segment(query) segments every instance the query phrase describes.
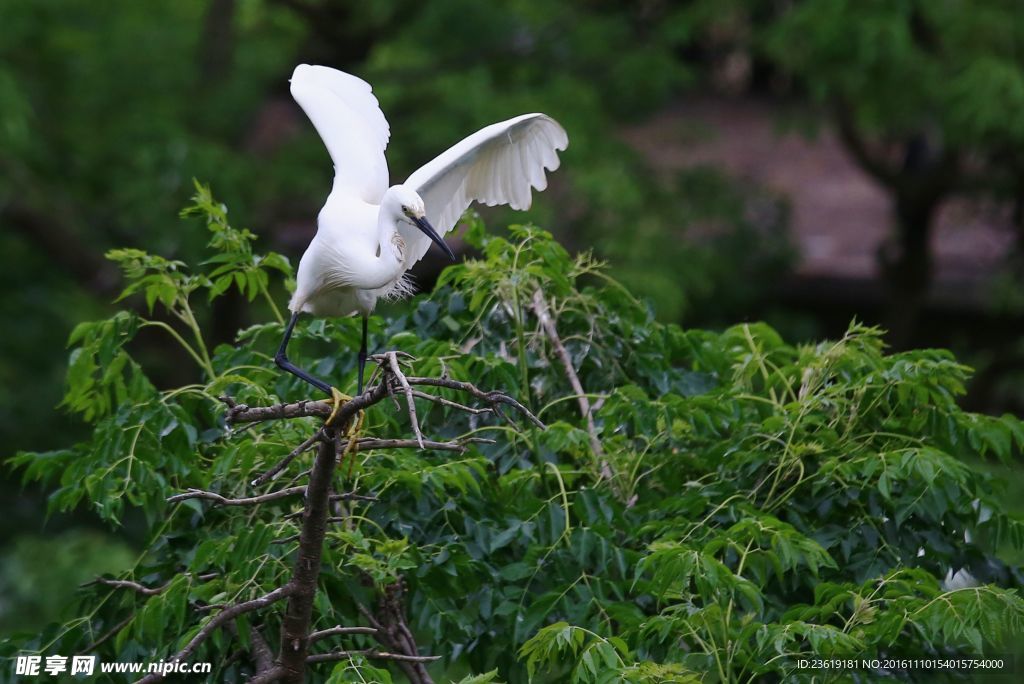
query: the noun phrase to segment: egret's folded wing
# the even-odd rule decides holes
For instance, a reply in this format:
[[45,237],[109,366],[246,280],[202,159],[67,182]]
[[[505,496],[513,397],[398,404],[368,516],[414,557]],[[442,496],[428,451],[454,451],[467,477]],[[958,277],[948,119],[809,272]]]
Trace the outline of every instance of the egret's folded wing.
[[[415,189],[424,201],[427,217],[442,237],[453,228],[463,213],[474,200],[489,205],[507,204],[516,209],[528,209],[532,199],[532,189],[543,190],[546,186],[545,170],[555,170],[560,164],[557,151],[567,149],[569,139],[564,129],[553,118],[535,112],[488,126],[464,139],[413,173],[404,184]],[[425,235],[400,224],[411,258],[409,265],[423,257],[432,242]]]
[[329,152],[335,168],[334,192],[345,191],[367,202],[379,203],[388,186],[388,173],[384,152],[390,136],[389,126],[368,83],[356,77],[328,67],[302,64],[296,67],[291,79],[291,93],[316,128]]

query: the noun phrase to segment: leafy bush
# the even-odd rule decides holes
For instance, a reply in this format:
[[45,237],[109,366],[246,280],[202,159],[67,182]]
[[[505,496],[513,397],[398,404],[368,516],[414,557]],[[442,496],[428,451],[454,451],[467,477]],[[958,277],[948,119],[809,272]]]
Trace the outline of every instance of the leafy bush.
[[[963,465],[967,456],[1011,460],[1024,444],[1024,427],[1016,418],[967,414],[955,402],[970,371],[941,349],[886,355],[878,330],[854,324],[841,340],[794,348],[761,323],[712,332],[661,324],[588,254],[572,257],[540,228],[512,226],[507,237],[488,236],[476,218],[465,234],[483,256],[446,270],[433,294],[417,297],[404,314],[371,320],[371,347],[409,352],[417,375],[444,375],[506,390],[531,406],[548,427],[517,429],[431,402],[418,408],[427,437],[491,437],[455,457],[448,452],[371,449],[337,472],[338,487],[377,495],[378,502],[351,502],[328,535],[315,605],[315,628],[362,624],[361,609],[401,585],[409,622],[422,651],[443,657],[431,670],[440,679],[487,672],[463,681],[656,682],[778,680],[811,676],[796,667],[804,656],[908,657],[1001,652],[1013,646],[1024,623],[1020,569],[1000,561],[998,548],[1024,548],[1024,526],[993,503],[1000,483]],[[253,406],[306,398],[308,387],[273,367],[272,355],[283,329],[279,320],[242,330],[236,343],[208,350],[193,311],[234,286],[254,300],[288,267],[283,257],[253,253],[251,233],[231,228],[220,206],[201,188],[193,209],[208,217],[214,256],[197,269],[140,252],[114,251],[133,293],[168,314],[156,319],[126,310],[73,332],[66,407],[93,424],[92,439],[56,452],[19,454],[13,461],[27,479],[51,483],[51,509],[64,511],[84,502],[115,526],[129,505],[144,511],[151,527],[147,550],[127,579],[163,589],[151,596],[101,584],[82,589],[76,620],[6,642],[5,651],[77,652],[87,647],[108,661],[168,657],[210,616],[209,606],[260,597],[290,573],[298,502],[283,498],[257,507],[210,507],[192,499],[168,505],[167,496],[191,487],[236,497],[252,495],[251,481],[317,430],[312,418],[267,423],[240,431],[225,425],[222,393]],[[357,321],[309,321],[297,329],[292,356],[321,376],[354,385]],[[145,326],[158,327],[187,349],[200,378],[195,384],[159,390],[131,354],[131,338]],[[217,632],[194,657],[215,662],[217,681],[240,681],[254,667],[230,654],[251,649],[256,628],[275,646],[282,616],[272,610],[238,618],[233,633]],[[392,681],[392,673],[358,656],[313,670],[319,682]],[[376,436],[407,436],[407,418],[384,403],[368,411],[363,433]],[[300,456],[278,481],[303,476]],[[355,635],[352,648],[365,648],[370,637]]]

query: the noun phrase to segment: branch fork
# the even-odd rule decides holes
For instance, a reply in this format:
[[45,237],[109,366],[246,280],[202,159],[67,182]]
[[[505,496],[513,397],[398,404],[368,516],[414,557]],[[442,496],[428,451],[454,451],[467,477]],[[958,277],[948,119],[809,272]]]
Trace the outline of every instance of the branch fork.
[[[235,618],[286,601],[276,658],[263,635],[253,631],[258,638],[250,654],[255,673],[249,683],[287,682],[296,684],[305,680],[307,664],[341,660],[356,656],[395,662],[413,684],[434,684],[424,665],[441,656],[421,655],[404,617],[404,584],[400,581],[386,588],[375,612],[356,604],[369,626],[341,626],[312,631],[314,598],[319,585],[322,552],[328,524],[339,519],[331,507],[344,500],[377,501],[376,497],[353,492],[335,493],[331,486],[335,470],[345,457],[370,449],[432,449],[462,453],[472,444],[493,442],[476,436],[438,442],[423,437],[415,402],[417,398],[474,415],[491,413],[505,418],[502,408],[511,408],[541,430],[546,426],[520,402],[500,391],[483,391],[471,383],[450,379],[445,371],[442,377],[420,377],[407,374],[413,357],[396,351],[371,356],[377,365],[365,391],[340,405],[330,425],[323,425],[271,467],[248,483],[254,487],[274,481],[300,454],[317,449],[312,468],[298,477],[309,477],[306,483],[247,497],[231,498],[210,490],[190,489],[168,498],[169,504],[197,498],[222,506],[256,506],[294,496],[304,496],[302,508],[283,517],[298,520],[299,534],[280,542],[297,541],[291,578],[282,586],[254,600],[211,608],[217,610],[173,660],[188,659],[218,628],[233,629]],[[226,420],[228,426],[313,417],[327,420],[334,408],[331,402],[310,400],[257,407],[237,403],[229,397],[221,397],[227,407]],[[414,439],[366,437],[360,434],[361,416],[367,408],[390,399],[400,411],[399,394],[403,397]],[[370,635],[384,648],[341,649],[323,653],[309,654],[310,645],[333,636]],[[428,392],[429,388],[453,390],[485,404],[478,408]],[[147,596],[162,591],[131,582],[108,580],[104,584],[129,588]],[[148,675],[139,682],[154,684],[160,676]]]

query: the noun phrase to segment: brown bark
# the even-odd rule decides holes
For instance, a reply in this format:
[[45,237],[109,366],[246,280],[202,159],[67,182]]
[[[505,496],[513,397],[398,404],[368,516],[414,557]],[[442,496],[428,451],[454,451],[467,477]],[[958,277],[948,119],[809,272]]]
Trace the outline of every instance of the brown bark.
[[313,603],[318,585],[323,543],[326,532],[330,486],[337,459],[336,446],[338,442],[334,430],[327,429],[327,438],[320,443],[308,485],[297,554],[290,584],[293,588],[287,607],[282,626],[279,662],[284,671],[281,681],[299,684],[303,683],[310,636],[309,630],[312,620]]

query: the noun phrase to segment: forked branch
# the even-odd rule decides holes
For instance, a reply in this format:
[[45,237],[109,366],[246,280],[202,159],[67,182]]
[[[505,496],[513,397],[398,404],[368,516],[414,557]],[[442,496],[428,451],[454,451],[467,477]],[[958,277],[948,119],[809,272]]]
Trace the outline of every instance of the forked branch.
[[[221,626],[241,615],[264,608],[291,595],[295,589],[291,584],[287,584],[274,590],[259,598],[233,605],[224,609],[207,622],[182,650],[169,658],[170,661],[184,661]],[[137,684],[152,684],[165,679],[162,673],[152,673],[138,680]]]
[[[310,663],[344,660],[353,656],[392,661],[416,684],[433,684],[424,664],[440,657],[420,654],[404,616],[404,588],[401,581],[387,588],[374,614],[359,605],[370,626],[340,626],[312,631],[314,598],[319,586],[322,552],[328,523],[332,520],[332,503],[342,500],[377,501],[373,494],[333,493],[332,482],[338,463],[355,451],[413,448],[463,452],[471,444],[491,441],[474,437],[441,442],[424,438],[414,402],[418,399],[472,414],[493,413],[503,417],[502,406],[515,410],[540,429],[545,426],[524,405],[500,391],[482,391],[471,383],[444,378],[406,376],[407,355],[391,352],[372,357],[378,365],[367,390],[340,406],[331,425],[318,426],[313,434],[249,484],[256,486],[273,480],[301,454],[316,446],[313,467],[297,477],[308,477],[308,482],[257,495],[233,498],[202,489],[190,489],[169,498],[169,503],[199,498],[223,506],[254,506],[294,496],[304,496],[303,508],[284,517],[301,519],[299,535],[286,541],[297,541],[291,577],[286,584],[257,599],[224,607],[205,623],[201,629],[173,659],[185,660],[216,630],[243,615],[287,598],[277,655],[273,658],[265,641],[254,652],[254,675],[249,682],[303,682]],[[223,396],[228,407],[226,417],[228,425],[276,420],[329,417],[333,409],[331,402],[310,400],[253,408]],[[359,436],[363,410],[403,395],[414,439]],[[324,653],[309,654],[309,646],[326,638],[366,634],[378,641],[383,648],[339,649]],[[452,390],[485,404],[477,407],[425,391],[423,387]],[[163,590],[123,580],[107,580],[103,583],[128,588],[150,596]],[[151,675],[139,681],[156,682],[160,677]]]

